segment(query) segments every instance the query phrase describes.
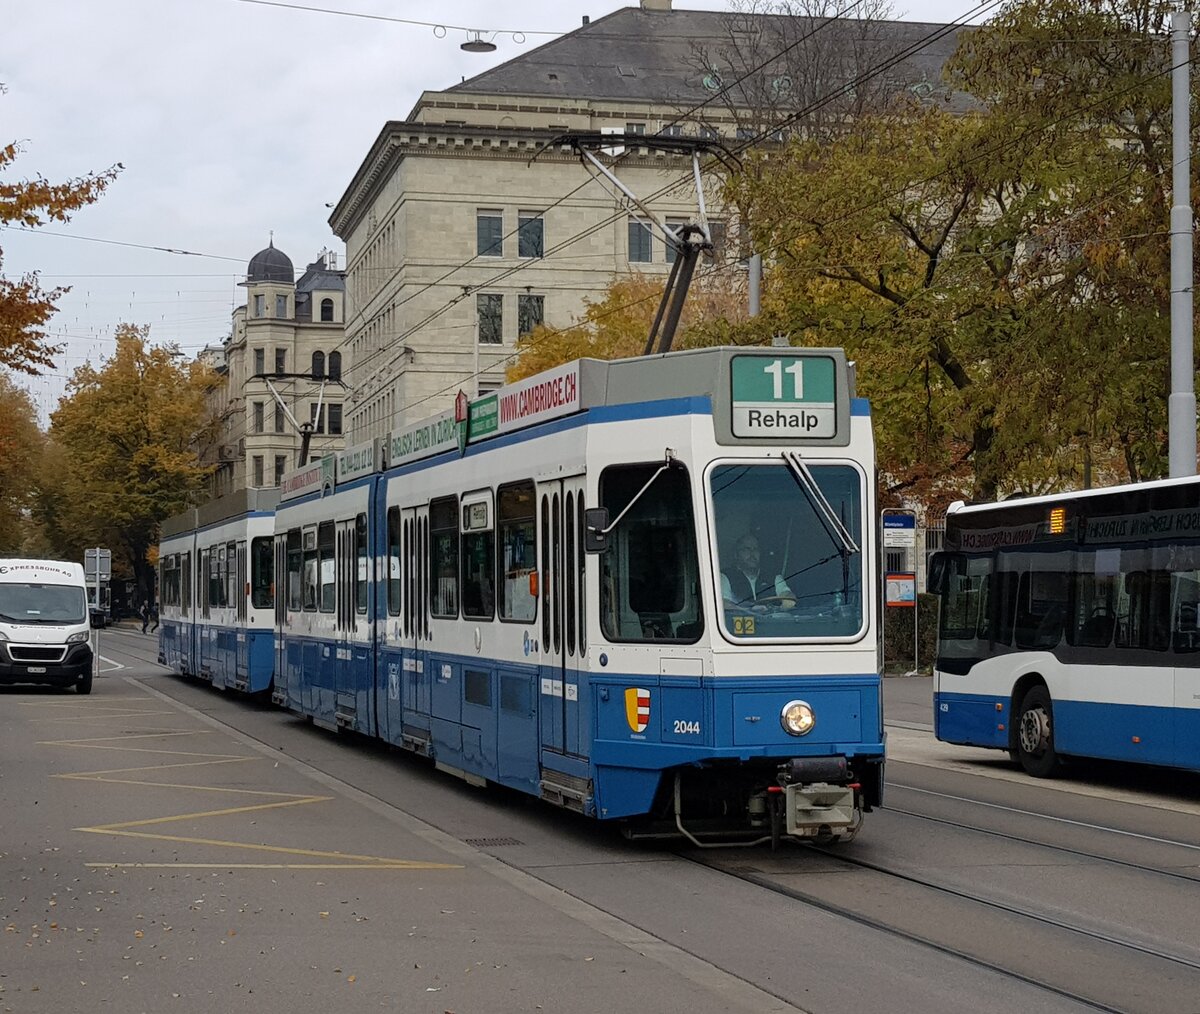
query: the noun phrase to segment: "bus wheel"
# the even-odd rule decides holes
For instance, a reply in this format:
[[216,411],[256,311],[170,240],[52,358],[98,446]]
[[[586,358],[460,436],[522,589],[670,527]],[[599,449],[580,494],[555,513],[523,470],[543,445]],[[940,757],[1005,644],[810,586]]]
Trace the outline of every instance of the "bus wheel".
[[1048,689],[1039,685],[1031,688],[1023,698],[1020,706],[1017,733],[1017,755],[1022,766],[1029,775],[1042,778],[1051,777],[1057,773],[1062,763],[1054,747],[1052,702]]
[[90,673],[79,678],[75,688],[77,693],[85,695],[92,693],[93,675]]

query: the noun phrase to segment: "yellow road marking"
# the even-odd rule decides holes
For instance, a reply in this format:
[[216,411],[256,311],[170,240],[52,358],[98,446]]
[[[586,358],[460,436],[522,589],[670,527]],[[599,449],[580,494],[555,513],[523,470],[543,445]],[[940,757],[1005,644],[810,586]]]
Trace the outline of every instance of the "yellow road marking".
[[123,696],[111,697],[106,695],[104,704],[85,703],[71,700],[19,701],[22,706],[37,707],[67,707],[84,708],[93,712],[98,711],[113,710],[111,702],[124,701],[158,701],[152,696],[147,695],[137,696]]
[[[210,755],[216,758],[212,760],[179,762],[174,764],[162,764],[111,769],[106,769],[95,771],[57,774],[51,776],[57,778],[86,780],[91,776],[106,775],[144,771],[155,771],[176,768],[195,767],[253,761],[257,762],[266,761],[264,756]],[[195,786],[186,786],[190,788]]]
[[131,711],[113,712],[102,715],[78,715],[66,717],[58,717],[34,719],[30,720],[30,724],[56,722],[60,723],[105,720],[126,719],[173,714],[168,711]]
[[116,869],[121,868],[144,869],[201,869],[284,870],[376,870],[399,869],[461,869],[463,866],[414,861],[401,861],[393,863],[332,864],[303,863],[283,864],[223,863],[135,863],[119,862],[109,863],[91,862],[83,864],[90,868]]
[[415,868],[462,869],[460,864],[433,864],[371,856],[243,842],[155,834],[99,827],[81,827],[73,830],[174,842],[234,848],[319,858],[352,860],[392,868]]
[[81,831],[114,831],[125,828],[146,826],[192,819],[203,819],[312,803],[328,801],[335,797],[325,796],[301,796],[290,793],[290,798],[282,801],[230,808],[181,814],[123,822],[119,822],[87,828],[74,828]]
[[90,773],[59,774],[51,776],[67,780],[95,781],[110,784],[122,784],[161,788],[181,789],[221,793],[244,794],[262,796],[274,796],[284,798],[300,798],[301,794],[216,786],[199,785],[180,783],[168,783],[146,780],[122,779],[100,777]]
[[193,731],[175,730],[166,730],[158,732],[148,732],[137,734],[115,736],[97,737],[74,740],[38,741],[36,745],[75,746],[85,746],[95,743],[110,742],[114,740],[125,741],[134,739],[155,738],[165,738],[215,734],[216,730],[197,730]]

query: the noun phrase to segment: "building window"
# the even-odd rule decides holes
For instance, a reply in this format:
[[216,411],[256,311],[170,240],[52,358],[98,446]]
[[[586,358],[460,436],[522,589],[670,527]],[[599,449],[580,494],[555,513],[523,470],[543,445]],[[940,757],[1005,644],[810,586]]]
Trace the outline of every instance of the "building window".
[[311,369],[312,379],[323,379],[325,376],[325,355],[322,351],[317,351],[312,354]]
[[264,409],[265,407],[263,402],[253,402],[253,419],[254,433],[259,434],[264,433]]
[[261,294],[256,294],[254,297],[254,317],[261,317],[265,315],[265,295]]
[[648,227],[639,221],[631,220],[628,224],[629,261],[643,263],[652,261],[652,237]]
[[256,454],[253,458],[253,485],[261,488],[264,484],[264,457]]
[[278,486],[282,484],[283,477],[286,470],[286,455],[276,455],[274,461],[275,485]]
[[265,373],[265,350],[262,348],[256,348],[253,350],[254,360],[254,374],[259,375]]
[[627,122],[625,126],[625,133],[628,135],[644,135],[646,132],[646,123],[642,122]]
[[683,137],[683,125],[676,123],[664,125],[660,135],[667,137]]
[[741,140],[752,140],[757,137],[757,133],[752,128],[740,127],[736,131],[736,139]]
[[714,128],[705,126],[700,128],[699,133],[700,139],[707,140],[717,140],[720,136],[719,132]]
[[275,373],[282,374],[286,372],[286,349],[277,347],[275,350]]
[[523,336],[531,332],[544,321],[544,296],[523,294],[518,296],[518,335]]
[[332,381],[340,381],[341,377],[341,356],[340,352],[331,352],[328,358],[328,379]]
[[539,258],[544,256],[544,221],[540,213],[532,212],[520,212],[518,219],[518,256],[525,258]]
[[[664,242],[666,249],[666,263],[672,264],[676,261],[677,251],[672,244]],[[668,218],[666,221],[667,226],[673,230],[678,231],[683,225],[687,224],[686,220],[675,218]]]
[[313,432],[317,434],[324,434],[325,406],[321,405],[318,412],[318,405],[315,403],[310,403],[310,421],[313,425]]
[[500,344],[502,340],[502,295],[493,293],[483,293],[477,295],[478,328],[478,339],[481,344]]
[[285,416],[282,404],[276,401],[274,407],[274,433],[285,433]]
[[477,214],[477,256],[502,256],[502,241],[503,223],[502,212],[498,210],[480,210]]
[[328,411],[329,433],[332,435],[342,435],[342,417],[343,405],[332,403],[328,405]]
[[281,319],[286,319],[288,316],[288,300],[286,295],[276,295],[275,317]]
[[334,318],[334,304],[332,298],[325,298],[321,300],[320,309],[320,322],[333,322]]

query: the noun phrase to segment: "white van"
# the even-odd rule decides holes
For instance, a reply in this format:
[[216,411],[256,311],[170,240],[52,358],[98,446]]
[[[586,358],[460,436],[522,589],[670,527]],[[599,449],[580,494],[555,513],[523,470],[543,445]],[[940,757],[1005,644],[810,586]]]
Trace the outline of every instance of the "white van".
[[90,624],[84,569],[79,563],[46,560],[0,559],[0,684],[35,683],[74,687],[78,693],[87,694],[92,690],[93,654],[89,641]]

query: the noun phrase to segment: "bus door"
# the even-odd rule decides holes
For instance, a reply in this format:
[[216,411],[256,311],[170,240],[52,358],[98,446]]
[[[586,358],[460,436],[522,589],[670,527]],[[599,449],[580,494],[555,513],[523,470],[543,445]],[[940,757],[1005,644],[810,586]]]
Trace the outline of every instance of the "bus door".
[[[423,506],[401,510],[401,670],[400,674],[401,698],[404,712],[447,719],[456,723],[461,721],[461,688],[451,680],[439,681],[439,686],[435,688],[428,655],[430,644],[428,506]],[[456,755],[461,748],[460,744],[454,751]]]
[[1174,694],[1173,765],[1192,768],[1200,767],[1200,737],[1197,733],[1200,704],[1200,570],[1186,570],[1172,574],[1173,583],[1171,611],[1172,616],[1171,645],[1175,663],[1174,674]]
[[584,590],[585,555],[583,547],[584,475],[538,483],[538,553],[540,580],[541,616],[537,629],[540,639],[541,671],[539,705],[542,749],[575,756],[586,756],[587,748],[583,737],[587,727],[586,640]]

